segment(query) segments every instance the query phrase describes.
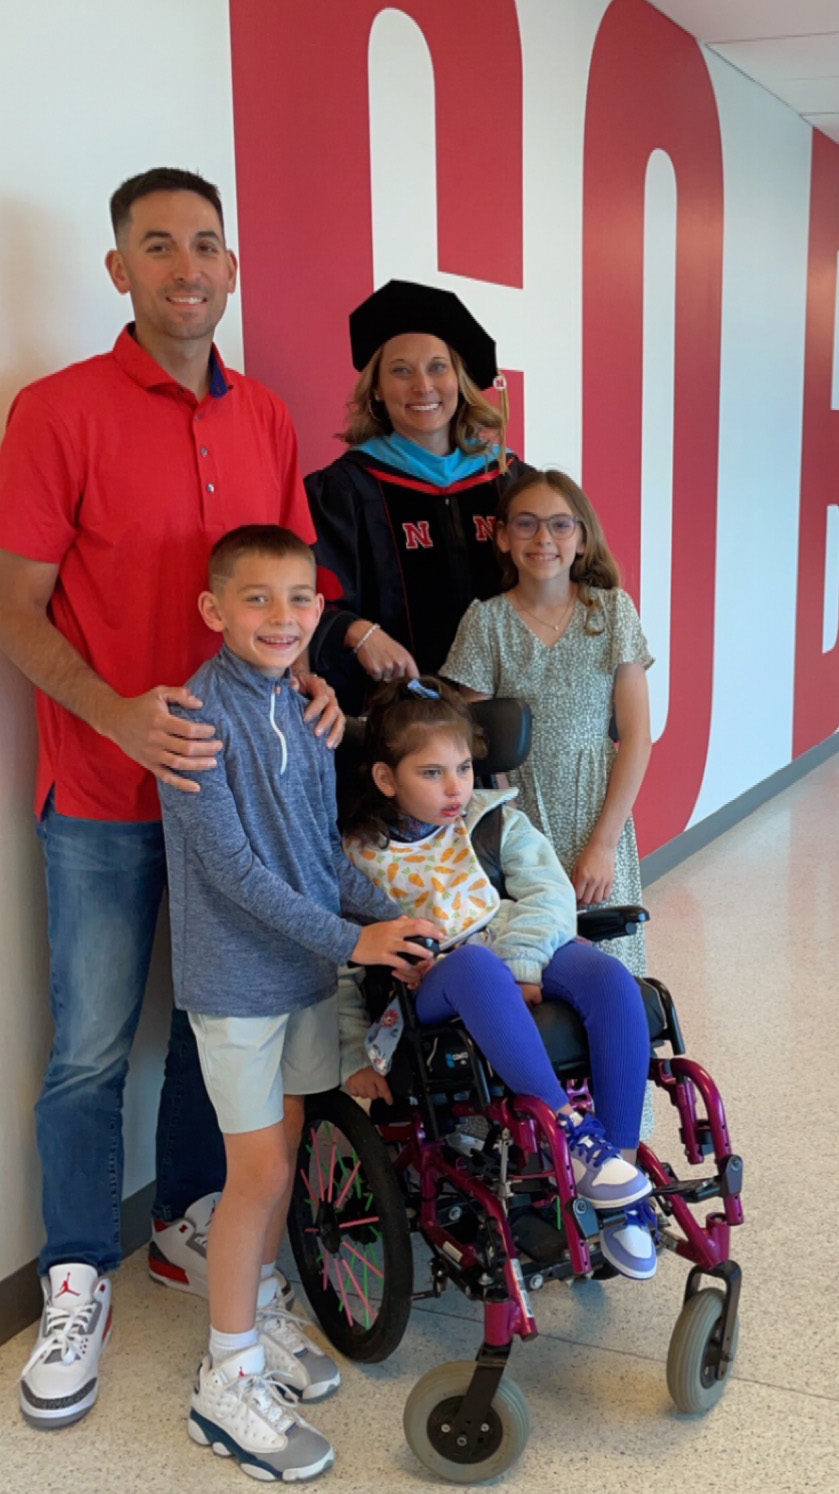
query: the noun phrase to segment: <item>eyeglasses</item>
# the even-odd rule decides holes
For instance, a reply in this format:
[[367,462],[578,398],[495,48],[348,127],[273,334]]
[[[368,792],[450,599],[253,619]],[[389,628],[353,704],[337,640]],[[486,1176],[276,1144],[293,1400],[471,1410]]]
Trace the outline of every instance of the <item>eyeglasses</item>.
[[507,522],[509,528],[518,538],[527,539],[535,537],[544,524],[552,538],[558,539],[570,536],[581,521],[567,514],[555,514],[544,520],[531,512],[520,512]]

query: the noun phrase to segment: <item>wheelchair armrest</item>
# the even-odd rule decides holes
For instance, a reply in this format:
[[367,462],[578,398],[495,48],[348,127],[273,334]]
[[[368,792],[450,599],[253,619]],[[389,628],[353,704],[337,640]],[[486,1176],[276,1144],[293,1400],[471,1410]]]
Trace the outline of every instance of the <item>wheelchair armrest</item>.
[[639,925],[649,921],[648,911],[640,905],[620,905],[583,911],[578,914],[577,925],[577,932],[579,936],[596,943],[614,938],[634,935]]

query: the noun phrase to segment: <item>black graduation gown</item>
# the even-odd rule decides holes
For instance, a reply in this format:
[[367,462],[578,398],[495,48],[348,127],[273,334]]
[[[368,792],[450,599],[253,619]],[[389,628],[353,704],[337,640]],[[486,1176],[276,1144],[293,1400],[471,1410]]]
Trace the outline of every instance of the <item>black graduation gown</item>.
[[312,473],[304,480],[315,531],[318,566],[332,576],[322,580],[331,599],[312,645],[312,666],[333,685],[345,710],[358,712],[371,683],[342,641],[349,625],[359,616],[375,621],[410,651],[422,672],[439,672],[468,604],[499,592],[499,574],[492,543],[494,514],[501,492],[529,468],[513,456],[504,474],[495,462],[444,489],[374,459],[359,449],[350,449],[324,470]]

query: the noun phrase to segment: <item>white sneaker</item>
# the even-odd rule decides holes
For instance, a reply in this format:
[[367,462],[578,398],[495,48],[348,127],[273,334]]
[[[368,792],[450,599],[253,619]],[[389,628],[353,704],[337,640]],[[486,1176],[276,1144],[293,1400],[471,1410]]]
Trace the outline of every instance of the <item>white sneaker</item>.
[[263,1348],[259,1345],[229,1357],[213,1370],[209,1357],[200,1365],[187,1426],[190,1438],[200,1446],[210,1446],[217,1455],[235,1458],[244,1472],[257,1479],[293,1482],[311,1479],[330,1467],[335,1455],[328,1441],[296,1412],[293,1397],[266,1372]]
[[623,1208],[637,1203],[652,1192],[652,1184],[642,1171],[622,1157],[621,1153],[606,1138],[601,1124],[593,1113],[587,1112],[582,1115],[558,1115],[557,1122],[567,1139],[578,1197],[590,1202],[596,1209]]
[[639,1280],[649,1279],[655,1274],[657,1263],[656,1243],[658,1236],[658,1221],[654,1210],[648,1202],[643,1201],[634,1208],[626,1208],[624,1221],[604,1226],[601,1231],[601,1252],[605,1260],[622,1275]]
[[98,1360],[110,1334],[112,1321],[111,1284],[90,1265],[66,1263],[54,1266],[42,1280],[44,1306],[35,1348],[20,1376],[20,1405],[23,1416],[31,1425],[41,1428],[56,1428],[70,1424],[83,1417],[96,1401],[98,1390]]
[[[214,1192],[194,1202],[187,1210],[183,1218],[170,1224],[154,1221],[148,1256],[148,1271],[153,1280],[174,1289],[207,1297],[207,1234],[220,1193]],[[284,1274],[275,1268],[275,1290],[281,1298],[285,1308],[290,1309],[294,1303],[294,1291]]]
[[304,1320],[290,1314],[281,1306],[280,1299],[276,1297],[264,1308],[258,1308],[256,1322],[260,1342],[264,1349],[267,1369],[297,1393],[303,1401],[319,1400],[337,1388],[341,1381],[340,1371],[334,1361],[299,1329]]

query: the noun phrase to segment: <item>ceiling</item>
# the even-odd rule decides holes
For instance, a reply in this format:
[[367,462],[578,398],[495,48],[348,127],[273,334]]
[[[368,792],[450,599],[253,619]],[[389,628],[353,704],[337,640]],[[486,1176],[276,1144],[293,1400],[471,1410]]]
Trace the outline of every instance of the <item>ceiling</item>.
[[728,62],[783,101],[808,122],[839,143],[839,0],[650,0],[654,6]]

